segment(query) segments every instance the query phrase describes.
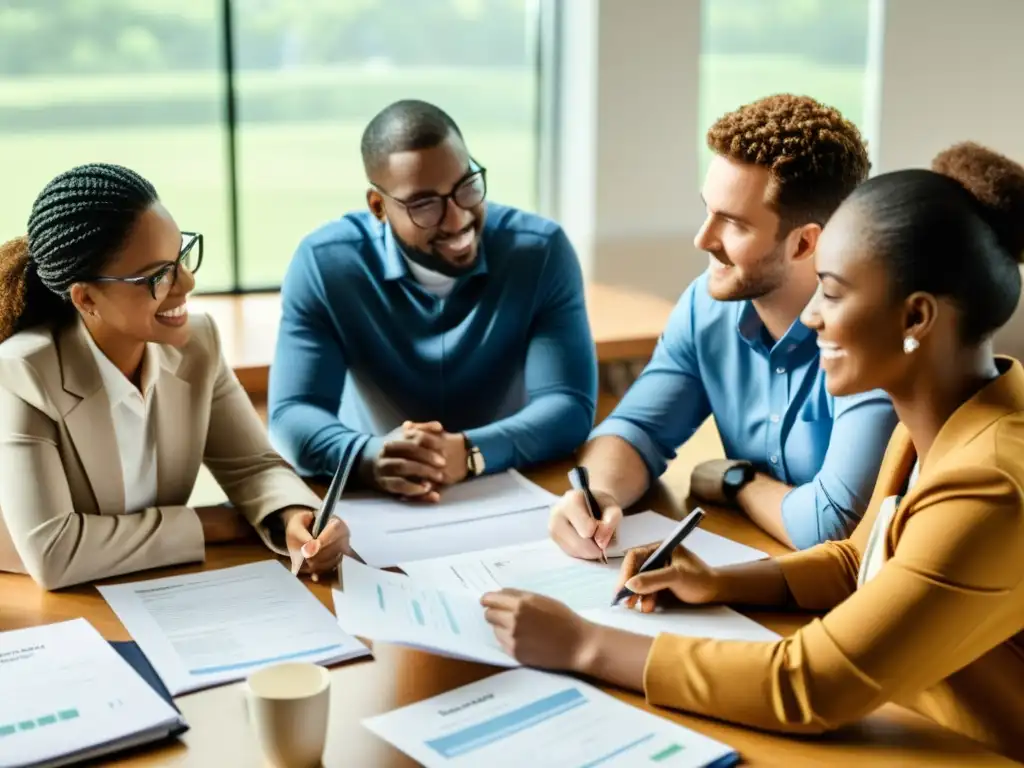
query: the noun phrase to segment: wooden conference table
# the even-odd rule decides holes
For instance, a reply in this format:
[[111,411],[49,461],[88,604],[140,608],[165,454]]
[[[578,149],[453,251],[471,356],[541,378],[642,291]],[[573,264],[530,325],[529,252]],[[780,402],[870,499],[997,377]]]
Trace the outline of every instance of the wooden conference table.
[[[650,710],[727,743],[739,751],[748,765],[822,766],[887,765],[971,766],[975,768],[1018,765],[907,710],[889,704],[860,722],[823,737],[797,738],[771,735],[647,706],[642,695],[605,689],[627,703]],[[330,730],[323,762],[325,766],[391,767],[416,764],[360,725],[363,718],[383,713],[471,682],[500,671],[492,667],[444,658],[391,645],[375,644],[373,660],[358,660],[332,668]],[[239,683],[178,697],[177,703],[191,727],[178,743],[131,752],[115,764],[129,766],[178,765],[245,767],[265,764],[250,729]],[[39,589],[28,577],[0,574],[0,626],[8,630],[85,616],[108,640],[129,640],[129,635],[93,586],[48,593]],[[705,528],[775,555],[783,551],[779,544],[738,515],[727,510],[711,510]],[[209,547],[205,565],[147,572],[135,578],[152,578],[179,573],[226,567],[268,558],[269,553],[259,543]],[[781,634],[790,634],[811,617],[754,611],[748,615]],[[567,490],[566,464],[528,473],[532,479],[557,494]],[[677,519],[682,512],[663,485],[641,504]],[[333,611],[329,585],[306,582],[314,595]]]

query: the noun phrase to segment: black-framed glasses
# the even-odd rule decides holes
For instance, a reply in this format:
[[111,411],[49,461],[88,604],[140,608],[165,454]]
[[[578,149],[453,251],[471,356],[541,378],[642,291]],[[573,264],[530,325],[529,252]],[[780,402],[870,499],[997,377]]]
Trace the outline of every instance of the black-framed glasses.
[[445,195],[434,194],[417,198],[413,200],[403,200],[395,197],[371,182],[375,190],[404,208],[413,224],[424,229],[430,229],[438,226],[444,220],[449,200],[462,209],[470,209],[481,204],[486,199],[486,169],[471,159],[471,172],[460,181],[451,192]]
[[179,267],[183,266],[194,275],[200,268],[203,257],[203,237],[202,233],[182,232],[182,243],[178,258],[173,262],[167,262],[152,273],[147,275],[125,277],[103,276],[92,278],[91,282],[116,282],[149,287],[152,297],[157,300],[163,300],[169,293],[171,288],[177,281]]

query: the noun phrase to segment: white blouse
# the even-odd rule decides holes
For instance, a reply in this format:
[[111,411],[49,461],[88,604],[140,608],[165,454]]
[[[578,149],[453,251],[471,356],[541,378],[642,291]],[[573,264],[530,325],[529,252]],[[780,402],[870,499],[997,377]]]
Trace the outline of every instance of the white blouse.
[[[885,562],[885,539],[893,517],[903,496],[895,495],[884,498],[871,530],[865,549],[862,555],[858,576],[858,588],[874,578]],[[911,489],[918,478],[919,470],[919,464],[915,462],[905,493]]]
[[148,344],[142,363],[141,392],[98,347],[87,332],[86,338],[96,360],[109,403],[119,455],[124,486],[125,511],[129,513],[138,512],[155,505],[157,497],[157,473],[156,456],[150,416],[156,370],[156,365]]

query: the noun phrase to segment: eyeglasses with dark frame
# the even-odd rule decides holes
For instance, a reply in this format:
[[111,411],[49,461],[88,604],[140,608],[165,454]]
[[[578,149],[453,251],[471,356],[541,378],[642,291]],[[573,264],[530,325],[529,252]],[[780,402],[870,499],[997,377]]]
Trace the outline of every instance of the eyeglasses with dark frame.
[[421,197],[414,200],[403,200],[395,197],[371,181],[371,185],[376,191],[404,208],[413,224],[423,229],[431,229],[438,226],[443,220],[447,211],[447,204],[449,200],[464,210],[480,205],[486,199],[486,169],[471,158],[471,170],[454,188],[450,193],[444,195],[436,194]]
[[149,287],[151,295],[154,299],[161,300],[167,296],[172,286],[176,284],[179,267],[183,266],[194,275],[200,268],[203,257],[203,237],[202,233],[182,232],[182,245],[178,258],[173,262],[168,262],[149,275],[124,277],[100,276],[92,278],[89,282],[116,282]]

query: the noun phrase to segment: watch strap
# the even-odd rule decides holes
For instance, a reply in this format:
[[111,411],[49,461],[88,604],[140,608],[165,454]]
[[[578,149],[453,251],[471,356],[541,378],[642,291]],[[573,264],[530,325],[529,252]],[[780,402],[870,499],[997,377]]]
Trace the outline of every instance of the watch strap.
[[[732,464],[723,474],[723,494],[727,499],[731,501],[735,499],[740,490],[754,478],[756,471],[752,463],[745,460],[736,460]],[[730,473],[735,474],[735,470],[742,470],[742,477],[738,483],[728,481],[727,479]]]

